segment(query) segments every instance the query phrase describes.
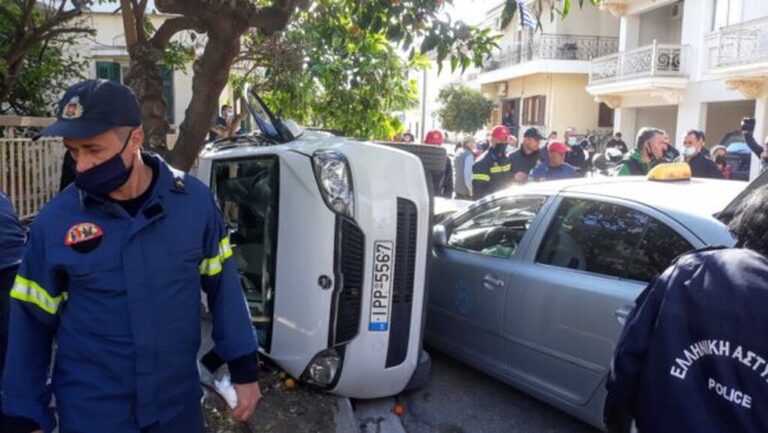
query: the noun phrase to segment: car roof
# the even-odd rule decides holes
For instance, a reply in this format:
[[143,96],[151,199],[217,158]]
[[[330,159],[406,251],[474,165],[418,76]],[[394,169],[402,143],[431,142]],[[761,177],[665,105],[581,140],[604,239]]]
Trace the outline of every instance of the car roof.
[[[585,178],[535,183],[512,187],[494,196],[529,194],[555,195],[572,193],[620,199],[636,202],[655,209],[681,222],[701,238],[706,243],[717,241],[721,244],[726,227],[713,216],[725,209],[747,186],[747,182],[728,180],[720,180],[693,178],[689,180],[668,182],[650,181],[641,176],[621,176],[615,177]],[[717,227],[716,234],[713,234],[713,227]]]
[[648,180],[641,176],[621,176],[617,177],[587,178],[533,183],[520,187],[513,187],[500,194],[540,193],[549,195],[567,193],[580,193],[618,198],[638,202],[662,211],[674,213],[681,212],[703,215],[713,215],[723,210],[748,184],[747,182],[693,178],[689,180],[664,182]]

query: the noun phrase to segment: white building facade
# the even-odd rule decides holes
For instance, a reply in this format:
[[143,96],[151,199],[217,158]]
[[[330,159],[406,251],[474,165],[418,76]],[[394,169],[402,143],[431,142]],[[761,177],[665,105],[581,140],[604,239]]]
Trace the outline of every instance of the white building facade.
[[[604,0],[600,8],[620,18],[619,53],[594,59],[591,64],[588,90],[597,100],[615,108],[614,129],[623,132],[629,143],[641,126],[656,126],[666,130],[677,147],[681,146],[683,136],[689,129],[700,129],[706,132],[708,147],[736,138],[742,117],[755,117],[757,121],[755,137],[768,135],[768,0]],[[754,177],[759,166],[754,158],[751,166]]]
[[[505,123],[518,135],[527,127],[534,126],[546,131],[557,131],[561,138],[565,128],[574,128],[578,134],[602,136],[610,133],[613,127],[613,113],[610,107],[597,101],[586,90],[591,59],[616,52],[619,48],[619,19],[586,4],[583,8],[574,7],[565,20],[556,15],[552,17],[548,8],[541,12],[539,29],[522,28],[518,13],[504,30],[498,44],[500,49],[477,75],[474,81],[487,97],[495,101],[497,106],[490,120],[491,124]],[[487,2],[493,6],[488,10],[483,26],[499,29],[504,2]],[[529,7],[537,6],[535,1],[527,1]]]

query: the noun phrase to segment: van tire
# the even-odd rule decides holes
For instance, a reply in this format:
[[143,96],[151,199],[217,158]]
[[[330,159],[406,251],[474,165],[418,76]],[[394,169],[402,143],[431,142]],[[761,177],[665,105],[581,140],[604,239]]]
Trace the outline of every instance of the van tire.
[[437,173],[442,174],[445,170],[447,155],[446,150],[441,147],[428,145],[391,142],[377,142],[377,144],[385,145],[411,153],[417,156],[421,161],[428,179],[432,178],[432,174]]
[[418,363],[411,378],[402,392],[409,392],[418,390],[425,387],[429,382],[431,375],[432,362],[430,354],[422,349],[419,356]]

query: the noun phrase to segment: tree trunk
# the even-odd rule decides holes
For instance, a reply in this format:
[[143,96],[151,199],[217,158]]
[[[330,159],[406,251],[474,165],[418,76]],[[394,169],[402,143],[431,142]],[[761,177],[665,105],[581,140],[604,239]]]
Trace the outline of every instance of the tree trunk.
[[230,68],[240,49],[239,37],[245,29],[232,29],[231,33],[224,34],[209,32],[209,39],[203,54],[194,64],[193,95],[185,114],[184,120],[180,127],[178,140],[169,156],[169,162],[176,168],[187,171],[192,167],[203,145],[212,121],[212,116],[216,111],[220,95],[228,80]]
[[164,155],[168,153],[166,138],[168,128],[166,117],[166,103],[164,99],[162,78],[158,64],[163,52],[153,47],[149,42],[135,44],[131,50],[131,66],[125,78],[126,84],[132,88],[136,95],[141,109],[142,123],[145,134],[144,147]]

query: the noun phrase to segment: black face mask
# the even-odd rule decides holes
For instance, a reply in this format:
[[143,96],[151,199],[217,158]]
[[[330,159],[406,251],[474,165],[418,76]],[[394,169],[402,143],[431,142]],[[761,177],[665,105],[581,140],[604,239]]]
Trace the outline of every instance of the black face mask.
[[75,184],[81,189],[98,196],[106,196],[126,183],[133,169],[133,163],[130,167],[126,167],[121,157],[122,154],[126,148],[133,131],[131,131],[123,146],[119,152],[109,159],[91,168],[80,173],[76,173]]
[[506,152],[507,144],[505,143],[496,143],[495,145],[494,143],[493,149],[495,152],[502,153]]
[[726,163],[726,161],[725,156],[721,155],[719,155],[715,157],[715,163],[719,165],[722,165]]

